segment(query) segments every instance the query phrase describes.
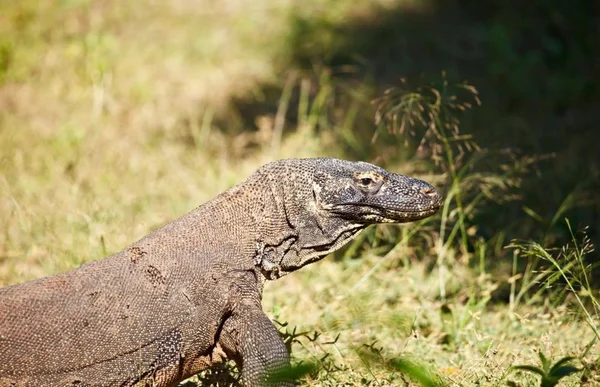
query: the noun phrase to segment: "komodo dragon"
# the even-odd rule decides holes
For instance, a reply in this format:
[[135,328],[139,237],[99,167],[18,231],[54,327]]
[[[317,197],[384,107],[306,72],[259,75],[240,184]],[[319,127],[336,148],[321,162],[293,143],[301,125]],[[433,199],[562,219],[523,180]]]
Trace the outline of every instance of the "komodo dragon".
[[[285,367],[289,361],[289,354],[275,327],[261,309],[261,296],[264,282],[282,277],[338,249],[371,224],[408,222],[430,216],[438,210],[442,198],[434,187],[420,180],[389,172],[372,164],[326,158],[281,160],[263,166],[242,183],[228,190],[184,216],[147,235],[132,246],[108,258],[87,264],[68,272],[0,289],[0,386],[171,386],[225,359],[234,359],[241,370],[243,383],[247,386],[265,385],[269,373]],[[279,381],[275,385],[288,386],[292,383]]]

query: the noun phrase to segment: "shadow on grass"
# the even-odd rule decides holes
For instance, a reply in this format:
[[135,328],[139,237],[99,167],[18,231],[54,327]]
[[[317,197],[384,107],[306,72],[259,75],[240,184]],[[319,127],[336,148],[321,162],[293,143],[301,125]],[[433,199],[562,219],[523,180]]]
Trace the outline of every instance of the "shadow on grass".
[[[376,128],[373,122],[374,108],[369,102],[404,77],[416,84],[439,83],[441,72],[449,82],[466,80],[478,89],[483,105],[465,113],[461,119],[461,133],[473,135],[480,146],[500,152],[505,150],[541,159],[524,178],[518,192],[519,200],[485,208],[475,223],[481,226],[479,231],[486,239],[501,232],[508,242],[512,237],[540,239],[552,243],[567,239],[569,235],[561,220],[567,216],[576,227],[590,226],[589,235],[598,244],[600,227],[600,146],[599,116],[595,111],[600,100],[599,77],[595,69],[600,68],[600,55],[595,38],[600,31],[599,7],[596,3],[579,0],[568,4],[557,0],[539,0],[533,3],[491,1],[484,4],[471,0],[450,1],[433,1],[387,9],[359,8],[338,24],[300,11],[291,16],[292,32],[287,38],[290,54],[280,63],[283,69],[296,68],[296,79],[309,78],[308,97],[309,105],[314,105],[324,88],[329,88],[327,109],[317,111],[316,130],[332,130],[345,157],[385,161],[401,153],[403,161],[417,157],[417,141],[402,139],[379,138],[373,146],[371,142]],[[259,117],[276,115],[289,73],[282,70],[281,85],[269,85],[257,92],[258,98],[232,101],[232,108],[239,113],[234,124],[239,130],[258,130]],[[285,132],[298,127],[302,101],[302,86],[299,80],[292,89],[285,113]],[[225,120],[221,124],[231,127],[233,122]]]

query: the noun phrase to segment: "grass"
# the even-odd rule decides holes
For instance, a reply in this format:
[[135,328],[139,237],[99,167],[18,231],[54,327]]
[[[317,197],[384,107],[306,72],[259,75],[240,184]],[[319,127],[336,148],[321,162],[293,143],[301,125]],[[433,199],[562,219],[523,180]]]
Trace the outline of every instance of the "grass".
[[556,386],[561,379],[581,370],[571,365],[570,362],[576,358],[572,357],[564,357],[553,364],[551,364],[550,360],[545,357],[542,352],[539,352],[540,361],[542,365],[542,368],[528,365],[522,365],[514,366],[513,369],[518,370],[526,371],[537,374],[541,377],[541,387],[549,387]]
[[[332,361],[344,372],[324,372],[311,383],[318,385],[332,379],[332,384],[346,382],[360,386],[364,380],[373,385],[401,384],[401,376],[381,366],[371,368],[358,356],[357,349],[373,344],[382,350],[383,359],[407,357],[419,360],[430,366],[448,385],[502,385],[508,380],[517,380],[523,385],[530,385],[536,378],[524,375],[518,379],[510,371],[510,367],[521,364],[536,364],[538,350],[556,357],[566,354],[582,354],[594,335],[578,318],[565,308],[550,310],[542,306],[520,307],[511,313],[505,306],[482,303],[470,298],[481,292],[476,284],[463,285],[472,280],[470,273],[452,273],[457,293],[442,303],[438,291],[436,273],[427,273],[420,264],[410,268],[392,266],[380,271],[358,289],[353,287],[377,261],[375,257],[361,260],[359,268],[326,262],[268,286],[266,290],[264,303],[276,319],[296,322],[298,329],[322,332],[321,343],[331,342],[338,336],[335,346],[306,342],[296,350],[296,355],[314,361],[329,352]],[[301,322],[295,317],[299,310],[303,311]],[[571,378],[571,385],[579,385],[578,378]],[[324,284],[309,292],[305,291],[316,284]],[[595,361],[593,353],[586,361]]]
[[[306,385],[538,385],[540,376],[514,366],[539,366],[539,359],[575,358],[571,364],[582,370],[560,380],[560,385],[599,385],[598,292],[593,279],[592,243],[562,221],[567,210],[580,202],[574,194],[557,203],[549,222],[530,206],[502,217],[505,206],[517,204],[526,174],[535,171],[543,157],[484,147],[462,129],[483,100],[474,84],[449,82],[450,76],[410,79],[387,91],[367,74],[353,78],[328,62],[322,47],[335,49],[342,35],[338,26],[398,8],[425,13],[429,5],[419,2],[354,0],[350,2],[308,1],[301,8],[290,1],[267,2],[211,1],[121,2],[116,1],[0,2],[0,286],[4,286],[63,271],[121,250],[155,228],[183,214],[241,180],[265,162],[282,157],[334,156],[365,159],[383,164],[390,169],[426,179],[444,190],[447,201],[437,217],[409,225],[371,228],[345,250],[265,287],[263,307],[278,323],[298,363],[315,365],[301,381]],[[506,234],[487,225],[491,217],[517,222],[534,219],[547,237],[510,243]],[[312,59],[309,70],[290,59],[299,52],[323,55]],[[552,232],[558,225],[568,231],[566,241]],[[523,231],[523,239],[541,233]],[[298,28],[304,38],[298,43]]]

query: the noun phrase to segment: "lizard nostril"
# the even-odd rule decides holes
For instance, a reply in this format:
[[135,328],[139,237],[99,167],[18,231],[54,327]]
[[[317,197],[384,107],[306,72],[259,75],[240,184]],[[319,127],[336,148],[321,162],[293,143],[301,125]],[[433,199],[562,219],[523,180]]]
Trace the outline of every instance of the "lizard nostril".
[[431,198],[433,198],[437,196],[437,192],[435,189],[428,187],[427,188],[423,188],[421,191],[423,194]]

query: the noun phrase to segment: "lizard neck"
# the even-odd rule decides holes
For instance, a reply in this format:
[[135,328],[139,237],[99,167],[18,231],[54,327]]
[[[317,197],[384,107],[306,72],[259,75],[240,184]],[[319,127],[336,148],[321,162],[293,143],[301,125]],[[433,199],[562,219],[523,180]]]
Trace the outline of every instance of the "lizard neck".
[[357,236],[359,232],[365,228],[365,224],[356,224],[337,217],[332,217],[320,208],[314,196],[312,171],[308,169],[292,169],[285,172],[294,177],[291,184],[281,184],[280,180],[273,179],[275,174],[261,176],[258,180],[261,182],[260,197],[254,198],[256,205],[252,207],[250,212],[256,232],[255,237],[255,247],[253,262],[255,266],[266,279],[274,280],[323,258]]
[[[276,279],[322,258],[354,238],[366,226],[332,216],[319,207],[314,195],[312,169],[297,168],[269,173],[269,170],[256,172],[240,185],[233,187],[179,219],[150,234],[141,241],[154,251],[165,250],[160,256],[183,265],[195,265],[199,259],[221,272],[236,270],[251,270],[267,279]],[[280,177],[283,173],[294,177],[287,179],[288,184],[283,184]]]

